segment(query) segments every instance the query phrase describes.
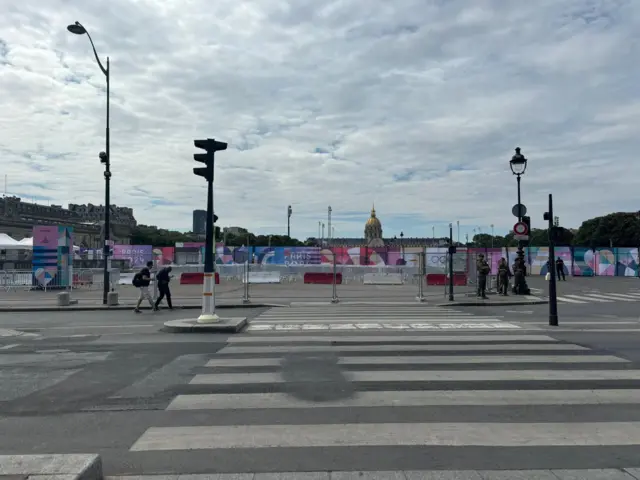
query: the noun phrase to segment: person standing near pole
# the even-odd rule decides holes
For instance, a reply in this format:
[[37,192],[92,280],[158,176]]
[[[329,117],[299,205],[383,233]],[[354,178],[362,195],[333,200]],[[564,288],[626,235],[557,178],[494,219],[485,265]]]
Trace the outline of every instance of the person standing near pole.
[[477,263],[478,283],[478,289],[477,296],[487,300],[486,292],[487,278],[491,270],[490,267],[485,259],[483,254],[479,254]]
[[173,309],[172,305],[171,294],[169,286],[170,281],[171,277],[170,274],[172,270],[171,266],[163,268],[156,274],[156,281],[159,293],[155,303],[154,310],[158,311],[160,302],[166,297],[167,304],[169,309],[172,310]]

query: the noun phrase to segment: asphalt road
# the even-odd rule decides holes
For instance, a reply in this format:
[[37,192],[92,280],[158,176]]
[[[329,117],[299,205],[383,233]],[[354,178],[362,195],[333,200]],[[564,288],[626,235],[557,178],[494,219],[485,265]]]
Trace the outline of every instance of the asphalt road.
[[[162,322],[198,312],[100,312],[0,314],[0,432],[0,454],[49,453],[101,453],[107,475],[272,471],[381,470],[470,470],[562,468],[619,468],[640,466],[640,332],[622,331],[616,321],[639,321],[633,303],[562,306],[561,324],[576,323],[575,328],[550,331],[544,325],[546,306],[504,307],[491,313],[522,326],[523,331],[412,333],[334,333],[326,341],[321,334],[263,335],[166,334],[161,331]],[[609,322],[605,333],[579,323],[593,319]],[[237,309],[232,316],[259,316],[261,309]],[[485,316],[493,308],[465,309]]]

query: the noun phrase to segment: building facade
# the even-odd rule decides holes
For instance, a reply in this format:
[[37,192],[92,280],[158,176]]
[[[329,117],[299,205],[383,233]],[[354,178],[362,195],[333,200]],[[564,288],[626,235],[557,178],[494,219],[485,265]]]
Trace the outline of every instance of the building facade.
[[[32,236],[33,226],[44,225],[66,225],[74,227],[74,244],[86,248],[102,248],[104,232],[104,219],[105,207],[101,205],[85,204],[69,204],[68,208],[64,208],[60,205],[45,205],[23,202],[20,197],[10,196],[0,197],[0,233],[5,233],[18,240]],[[110,216],[110,238],[117,244],[131,244],[130,238],[133,230],[137,224],[131,208],[111,205]]]
[[193,213],[192,228],[192,232],[197,235],[206,235],[206,226],[207,214],[206,210],[194,210]]

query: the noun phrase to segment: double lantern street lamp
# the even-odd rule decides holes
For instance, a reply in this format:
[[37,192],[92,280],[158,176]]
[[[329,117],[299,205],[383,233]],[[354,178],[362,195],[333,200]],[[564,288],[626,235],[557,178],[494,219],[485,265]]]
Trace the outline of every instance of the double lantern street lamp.
[[[526,212],[524,207],[521,202],[521,177],[526,171],[528,160],[521,152],[521,148],[517,147],[514,154],[509,162],[512,173],[517,177],[517,204],[516,206],[518,222],[521,223]],[[523,271],[523,274],[520,278],[520,284],[516,286],[516,292],[523,294],[528,294],[529,291],[524,274],[524,260],[523,241],[519,239],[518,243],[516,263],[521,263]]]
[[110,113],[109,109],[110,97],[110,80],[109,57],[106,58],[106,69],[103,65],[98,55],[91,37],[85,27],[77,21],[75,23],[68,26],[67,30],[72,33],[78,35],[82,35],[86,34],[91,44],[95,58],[101,71],[105,75],[106,81],[106,112],[105,151],[99,154],[100,161],[105,167],[104,175],[105,183],[105,198],[104,231],[103,258],[104,262],[103,295],[103,304],[106,305],[109,291],[110,290],[109,271],[110,262],[109,259],[110,247],[109,243],[110,235],[110,181],[111,177],[110,164],[110,129],[109,125]]

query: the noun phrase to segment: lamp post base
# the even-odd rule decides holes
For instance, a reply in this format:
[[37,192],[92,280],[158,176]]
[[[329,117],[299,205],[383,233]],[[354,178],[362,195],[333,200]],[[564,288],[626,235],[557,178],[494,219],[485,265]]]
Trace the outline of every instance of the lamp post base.
[[220,321],[220,317],[214,313],[210,314],[202,314],[198,317],[197,322],[197,323],[201,324],[216,323]]

